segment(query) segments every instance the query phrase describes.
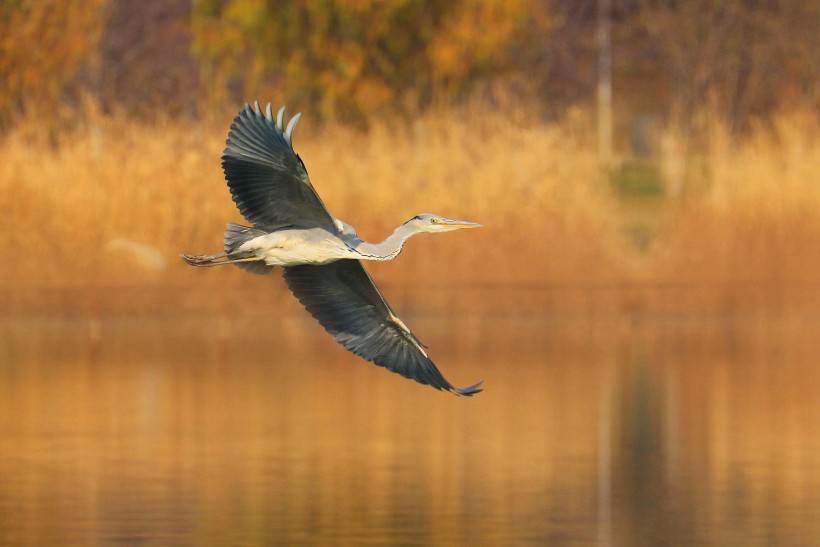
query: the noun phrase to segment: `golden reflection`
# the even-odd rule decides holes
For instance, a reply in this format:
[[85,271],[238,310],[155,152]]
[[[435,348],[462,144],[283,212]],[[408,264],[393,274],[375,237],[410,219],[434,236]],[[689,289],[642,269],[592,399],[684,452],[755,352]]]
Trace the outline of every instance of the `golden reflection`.
[[410,318],[456,380],[482,371],[488,389],[473,401],[447,397],[364,364],[342,351],[304,316],[101,317],[98,325],[82,319],[55,321],[31,317],[3,323],[0,369],[0,541],[10,544],[156,542],[296,543],[300,542],[486,544],[511,542],[609,544],[805,542],[820,535],[811,509],[820,505],[820,405],[816,396],[819,325],[796,320],[748,321],[660,320],[467,316],[453,323],[436,316]]

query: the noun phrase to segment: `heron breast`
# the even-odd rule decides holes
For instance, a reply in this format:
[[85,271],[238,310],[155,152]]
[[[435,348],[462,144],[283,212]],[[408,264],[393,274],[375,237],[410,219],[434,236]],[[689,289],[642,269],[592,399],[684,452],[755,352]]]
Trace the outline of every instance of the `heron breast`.
[[249,241],[246,245],[253,245],[253,248],[243,249],[251,252],[263,258],[268,265],[279,266],[291,266],[305,264],[324,264],[348,257],[350,251],[342,242],[328,234],[317,233],[305,230],[289,230],[285,232],[278,232],[261,236],[255,240]]

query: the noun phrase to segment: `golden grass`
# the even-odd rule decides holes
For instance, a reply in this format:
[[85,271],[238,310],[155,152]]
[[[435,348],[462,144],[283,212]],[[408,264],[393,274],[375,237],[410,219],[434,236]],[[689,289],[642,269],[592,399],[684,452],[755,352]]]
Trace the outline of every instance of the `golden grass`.
[[[616,224],[610,195],[602,189],[595,156],[585,142],[585,134],[570,125],[555,127],[533,124],[521,114],[509,118],[496,113],[463,111],[456,115],[423,117],[407,128],[376,122],[366,134],[341,126],[315,127],[307,117],[297,131],[295,145],[308,166],[314,184],[333,213],[358,227],[361,236],[378,240],[416,213],[430,212],[482,222],[487,229],[415,240],[405,250],[415,256],[401,267],[384,270],[400,281],[412,275],[423,281],[437,281],[446,267],[448,281],[542,280],[609,277],[610,268],[600,269],[613,245]],[[0,267],[0,277],[6,284],[115,284],[165,280],[193,275],[176,257],[181,252],[218,252],[225,221],[242,221],[231,201],[221,173],[220,160],[229,118],[218,127],[187,125],[181,122],[146,125],[123,119],[98,118],[90,128],[67,135],[55,146],[30,137],[33,128],[24,128],[8,136],[2,144],[4,161],[0,166],[0,190],[5,222],[0,243],[5,256],[15,258]],[[168,265],[164,270],[147,267],[158,262],[151,258],[153,248]],[[226,272],[211,273],[210,278],[224,281]]]
[[168,261],[173,258],[175,248],[195,243],[198,232],[209,220],[227,212],[209,190],[208,172],[213,186],[219,183],[218,160],[209,151],[219,149],[219,139],[200,130],[179,125],[146,126],[118,120],[100,119],[92,129],[67,135],[56,147],[29,137],[30,132],[22,131],[8,135],[2,147],[5,161],[0,166],[4,218],[7,223],[1,231],[4,256],[13,257],[0,271],[5,281],[10,283],[89,284],[131,281],[162,273],[139,268],[132,257],[110,252],[109,244],[113,239],[122,238],[156,248]]
[[[623,211],[599,168],[589,116],[575,112],[560,123],[548,125],[529,118],[525,109],[497,111],[473,106],[452,112],[425,115],[408,125],[386,121],[373,121],[367,134],[339,125],[316,126],[308,114],[298,128],[295,143],[316,187],[333,213],[357,227],[361,236],[377,241],[415,213],[429,212],[481,222],[485,229],[440,236],[423,236],[407,244],[400,266],[374,265],[380,279],[397,284],[473,283],[568,284],[765,281],[820,281],[820,258],[816,250],[820,235],[820,146],[815,115],[803,111],[775,118],[771,126],[756,128],[746,140],[732,140],[718,125],[711,131],[702,174],[689,176],[690,187],[648,255],[639,253],[623,238]],[[35,121],[6,136],[0,145],[0,205],[3,209],[0,248],[5,258],[0,273],[3,286],[82,286],[175,283],[244,283],[249,277],[236,271],[209,270],[209,276],[184,265],[177,259],[179,252],[217,252],[226,221],[241,221],[231,201],[221,173],[220,160],[230,116],[213,123],[190,124],[177,121],[141,123],[119,117],[94,116],[86,128],[67,134],[54,144],[37,137]]]
[[755,128],[748,137],[734,142],[720,125],[712,125],[709,136],[705,172],[693,177],[694,186],[702,188],[685,199],[678,214],[659,245],[653,276],[658,279],[674,279],[707,283],[819,282],[820,278],[820,138],[817,116],[804,111],[775,117],[769,125]]

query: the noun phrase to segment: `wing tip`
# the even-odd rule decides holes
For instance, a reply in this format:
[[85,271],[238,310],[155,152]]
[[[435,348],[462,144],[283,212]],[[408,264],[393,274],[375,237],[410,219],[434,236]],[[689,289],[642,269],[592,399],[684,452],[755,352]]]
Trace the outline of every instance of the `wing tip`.
[[[238,130],[239,126],[248,123],[255,123],[251,120],[260,120],[264,123],[266,120],[271,125],[278,136],[288,146],[293,150],[293,133],[296,125],[301,117],[301,113],[296,113],[285,126],[285,106],[281,106],[274,120],[272,113],[271,103],[267,103],[264,110],[260,105],[257,99],[252,104],[247,102],[237,115],[231,127],[231,132]],[[229,133],[228,145],[232,137]]]
[[449,390],[453,393],[458,396],[462,396],[469,397],[474,395],[483,391],[483,380],[473,385],[463,388],[456,388],[454,387]]

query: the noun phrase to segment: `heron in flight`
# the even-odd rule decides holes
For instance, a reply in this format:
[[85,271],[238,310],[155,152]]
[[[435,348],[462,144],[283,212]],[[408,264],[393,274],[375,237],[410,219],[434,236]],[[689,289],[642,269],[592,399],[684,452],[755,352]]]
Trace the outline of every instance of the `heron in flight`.
[[380,244],[361,241],[353,227],[332,216],[314,189],[303,162],[293,149],[292,135],[300,114],[296,114],[285,127],[285,107],[273,118],[270,103],[263,114],[257,101],[252,108],[248,103],[239,113],[231,126],[222,160],[222,165],[233,200],[243,216],[252,226],[229,223],[224,236],[224,252],[212,255],[181,255],[188,264],[206,267],[233,264],[254,274],[266,274],[276,266],[283,266],[286,284],[312,316],[346,349],[365,359],[415,381],[462,396],[471,396],[481,391],[481,383],[458,389],[447,381],[428,356],[424,346],[387,304],[362,264],[362,260],[387,261],[397,257],[407,239],[419,233],[434,233],[481,226],[476,223],[450,219],[431,214],[420,214],[401,225]]

